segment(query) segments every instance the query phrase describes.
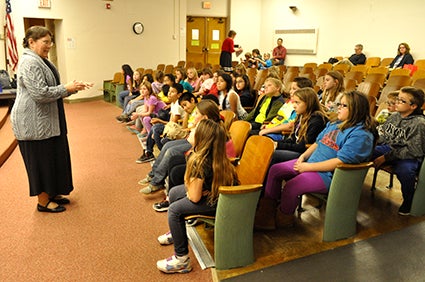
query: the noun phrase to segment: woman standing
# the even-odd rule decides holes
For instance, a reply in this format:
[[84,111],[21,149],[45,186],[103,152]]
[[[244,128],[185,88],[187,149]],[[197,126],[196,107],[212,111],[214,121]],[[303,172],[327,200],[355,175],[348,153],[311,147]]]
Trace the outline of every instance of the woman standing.
[[14,133],[18,141],[19,146],[27,171],[30,187],[30,196],[38,196],[37,210],[41,212],[61,212],[66,210],[63,204],[68,204],[69,200],[61,195],[69,195],[73,188],[70,156],[67,135],[67,130],[63,102],[62,98],[91,87],[88,83],[74,81],[61,85],[58,71],[48,59],[48,53],[53,45],[51,32],[43,26],[33,26],[27,30],[23,42],[24,51],[19,63],[17,78],[17,96],[11,114],[11,119]]
[[234,48],[234,41],[233,41],[236,35],[236,31],[230,30],[228,34],[228,36],[223,42],[221,50],[220,61],[220,65],[223,69],[224,71],[228,72],[232,72],[232,53],[236,51],[239,55],[243,50],[242,48]]

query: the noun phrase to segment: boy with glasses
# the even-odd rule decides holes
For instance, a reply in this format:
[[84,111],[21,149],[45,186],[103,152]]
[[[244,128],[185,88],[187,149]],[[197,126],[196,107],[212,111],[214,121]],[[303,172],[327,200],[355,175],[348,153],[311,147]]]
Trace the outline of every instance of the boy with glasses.
[[424,101],[424,94],[423,90],[412,87],[403,87],[400,91],[396,101],[395,108],[396,112],[389,116],[386,122],[378,127],[379,137],[378,145],[376,147],[373,156],[375,166],[379,167],[385,163],[393,166],[394,172],[401,184],[401,189],[403,198],[403,202],[398,211],[399,215],[409,215],[413,197],[415,191],[416,175],[419,170],[425,154],[425,144],[423,141],[425,137],[425,119],[422,108]]

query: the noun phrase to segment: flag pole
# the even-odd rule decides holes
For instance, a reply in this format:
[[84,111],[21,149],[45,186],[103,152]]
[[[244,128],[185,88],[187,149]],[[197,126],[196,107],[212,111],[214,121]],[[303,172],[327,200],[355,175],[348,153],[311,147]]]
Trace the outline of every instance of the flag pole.
[[5,69],[9,72],[8,62],[7,53],[7,48],[6,43],[7,45],[6,41],[7,39],[6,34],[7,30],[6,29],[6,25],[4,25],[3,28],[3,40],[4,44],[3,45],[4,49],[4,53],[5,61],[4,59],[5,65]]

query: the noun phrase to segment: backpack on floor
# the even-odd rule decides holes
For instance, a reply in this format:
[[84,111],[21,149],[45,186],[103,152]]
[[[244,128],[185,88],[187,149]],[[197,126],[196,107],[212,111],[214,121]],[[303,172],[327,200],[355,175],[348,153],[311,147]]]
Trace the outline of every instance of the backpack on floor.
[[3,89],[10,89],[11,87],[11,82],[10,77],[7,71],[5,70],[0,70],[0,83]]

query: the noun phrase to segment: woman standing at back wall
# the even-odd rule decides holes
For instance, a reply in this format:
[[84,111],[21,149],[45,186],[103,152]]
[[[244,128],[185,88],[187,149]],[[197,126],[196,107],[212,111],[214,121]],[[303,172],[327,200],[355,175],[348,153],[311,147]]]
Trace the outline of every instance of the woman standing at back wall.
[[220,65],[225,72],[232,72],[232,53],[236,51],[238,55],[239,54],[244,50],[242,48],[238,47],[235,49],[234,43],[234,39],[237,33],[233,30],[229,30],[228,37],[223,41],[221,49],[220,60]]
[[62,195],[69,195],[73,188],[70,156],[67,135],[67,129],[62,98],[88,88],[93,85],[85,82],[72,81],[61,85],[58,71],[48,59],[48,53],[53,45],[52,34],[47,28],[40,26],[33,26],[26,31],[23,43],[24,51],[19,61],[17,77],[17,95],[11,114],[12,127],[18,142],[28,175],[30,190],[30,196],[38,196],[37,210],[41,212],[50,212],[55,213],[67,210],[61,205],[70,203],[69,199],[62,197]]

